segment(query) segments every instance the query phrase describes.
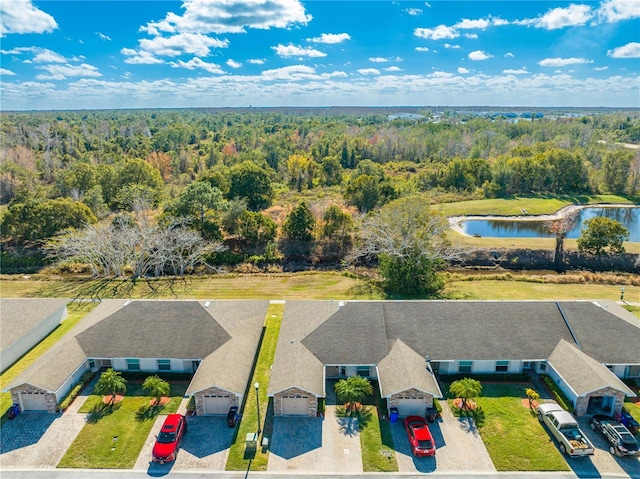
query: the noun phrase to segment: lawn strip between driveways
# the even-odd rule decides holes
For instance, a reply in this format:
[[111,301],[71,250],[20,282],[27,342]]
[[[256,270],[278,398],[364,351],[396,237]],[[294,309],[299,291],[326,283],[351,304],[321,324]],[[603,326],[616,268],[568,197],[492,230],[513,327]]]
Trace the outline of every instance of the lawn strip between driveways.
[[524,383],[484,383],[481,397],[475,399],[478,406],[476,424],[493,463],[498,471],[568,471],[569,467],[547,432],[530,409],[524,405],[522,400],[526,398],[525,389],[534,386]]
[[[67,304],[68,317],[44,339],[24,355],[8,369],[0,375],[0,388],[6,387],[17,377],[40,357],[44,353],[57,342],[85,316],[100,303],[94,302],[87,302],[75,303],[76,302]],[[10,392],[0,393],[0,414],[4,420],[7,411],[10,407],[12,403]]]
[[102,396],[91,395],[79,411],[90,414],[88,421],[58,464],[59,468],[118,468],[129,469],[133,467],[158,414],[168,414],[177,411],[187,387],[186,383],[171,384],[171,402],[157,410],[150,405],[152,398],[143,391],[140,384],[128,382],[126,395],[121,401],[111,406],[103,403]]
[[[242,416],[234,442],[231,446],[225,470],[232,471],[245,471],[249,468],[254,471],[266,471],[268,462],[268,452],[261,447],[262,438],[266,436],[270,442],[271,422],[272,418],[267,416],[269,401],[267,392],[271,369],[274,360],[276,347],[285,304],[270,304],[266,314],[265,329],[253,377],[248,388]],[[262,431],[255,454],[247,454],[245,447],[245,440],[247,434],[256,432],[258,427],[258,415],[254,385],[257,381],[259,385],[260,422]]]
[[398,472],[398,466],[389,422],[380,420],[378,414],[378,409],[374,406],[364,406],[363,411],[359,419],[359,432],[362,454],[363,472]]

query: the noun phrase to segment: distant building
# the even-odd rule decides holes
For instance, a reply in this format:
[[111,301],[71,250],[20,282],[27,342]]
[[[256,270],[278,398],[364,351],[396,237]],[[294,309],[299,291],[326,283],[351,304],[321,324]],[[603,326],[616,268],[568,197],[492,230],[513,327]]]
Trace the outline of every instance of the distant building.
[[400,113],[396,114],[392,114],[388,115],[388,121],[399,120],[420,120],[425,118],[425,116],[420,114],[408,113]]

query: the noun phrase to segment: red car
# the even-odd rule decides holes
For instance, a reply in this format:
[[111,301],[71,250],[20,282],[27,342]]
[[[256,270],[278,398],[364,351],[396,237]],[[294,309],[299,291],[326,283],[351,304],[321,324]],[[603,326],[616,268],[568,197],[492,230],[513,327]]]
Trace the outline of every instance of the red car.
[[409,416],[405,418],[404,423],[408,438],[414,455],[419,457],[426,456],[434,456],[436,452],[435,442],[427,425],[425,418],[418,416]]
[[185,416],[181,414],[169,414],[165,420],[153,448],[152,455],[152,461],[161,463],[170,462],[175,460],[179,446],[187,429],[187,425]]

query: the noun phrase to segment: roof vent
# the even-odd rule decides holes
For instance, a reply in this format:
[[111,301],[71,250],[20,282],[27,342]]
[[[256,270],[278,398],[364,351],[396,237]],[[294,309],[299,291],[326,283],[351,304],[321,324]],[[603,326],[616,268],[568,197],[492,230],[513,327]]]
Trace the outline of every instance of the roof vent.
[[123,308],[129,304],[130,304],[130,302],[132,301],[128,300],[122,305]]
[[210,304],[210,303],[209,301],[205,302],[204,307],[204,308],[208,308]]
[[344,301],[339,301],[338,306],[340,308],[342,308],[344,305]]

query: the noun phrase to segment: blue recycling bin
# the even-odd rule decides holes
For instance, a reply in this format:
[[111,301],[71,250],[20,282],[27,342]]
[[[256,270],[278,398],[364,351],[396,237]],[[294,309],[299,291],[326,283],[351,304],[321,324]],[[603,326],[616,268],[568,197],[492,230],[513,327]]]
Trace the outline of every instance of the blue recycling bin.
[[396,407],[392,407],[389,409],[390,415],[390,421],[391,423],[395,423],[398,421],[399,415],[398,408]]

